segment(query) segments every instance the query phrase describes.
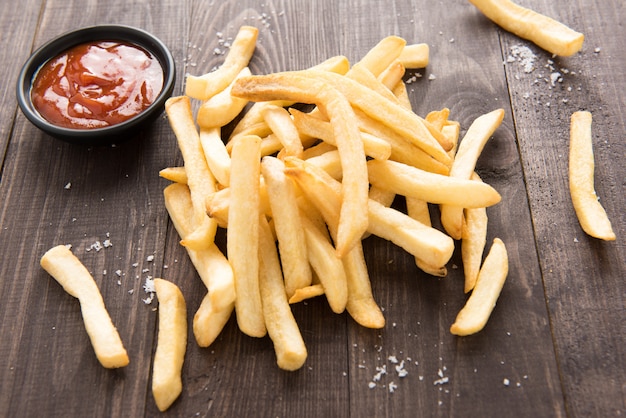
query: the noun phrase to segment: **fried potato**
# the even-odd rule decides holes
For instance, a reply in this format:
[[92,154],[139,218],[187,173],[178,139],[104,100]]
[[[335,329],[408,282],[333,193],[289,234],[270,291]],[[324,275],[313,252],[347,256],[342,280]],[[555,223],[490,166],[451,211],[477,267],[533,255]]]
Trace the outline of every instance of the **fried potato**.
[[200,140],[202,149],[208,166],[211,172],[218,183],[225,187],[229,186],[230,178],[230,165],[231,163],[230,156],[221,137],[221,133],[219,128],[200,128]]
[[179,288],[173,283],[157,277],[154,281],[157,298],[159,302],[157,347],[154,356],[152,378],[152,393],[159,411],[166,411],[182,392],[182,369],[184,361],[187,343],[187,317],[185,300]]
[[501,196],[494,188],[484,183],[436,174],[390,160],[386,161],[371,160],[367,162],[370,182],[374,185],[392,191],[397,194],[421,199],[431,203],[448,204],[468,208],[491,206],[500,202]]
[[308,286],[304,288],[297,289],[293,296],[289,300],[289,304],[295,304],[324,294],[324,287],[319,283]]
[[285,108],[276,106],[268,106],[263,109],[262,115],[265,121],[285,149],[285,155],[295,156],[301,158],[303,151],[303,147],[299,132],[294,123],[289,113]]
[[199,76],[188,75],[186,78],[185,95],[200,100],[207,100],[223,90],[233,81],[243,68],[247,67],[256,47],[256,43],[258,36],[258,29],[250,26],[242,26],[239,30],[222,65],[215,71]]
[[333,312],[340,313],[345,310],[348,298],[348,293],[347,280],[342,261],[336,256],[334,248],[328,237],[305,215],[301,216],[303,230],[306,240],[306,247],[308,254],[308,260],[315,271],[323,287],[323,291]]
[[397,36],[389,36],[384,38],[373,47],[359,60],[358,64],[371,72],[376,78],[393,62],[400,56],[406,45],[406,40]]
[[452,334],[463,336],[470,335],[478,332],[483,329],[489,318],[504,285],[508,272],[508,257],[506,248],[504,244],[499,238],[495,238],[491,248],[482,266],[475,286],[465,305],[458,314],[456,320],[449,330]]
[[234,86],[232,94],[254,101],[275,100],[280,99],[315,104],[327,115],[332,123],[343,169],[342,198],[336,244],[336,250],[339,256],[343,255],[359,241],[367,228],[367,201],[368,181],[365,155],[356,118],[348,101],[336,90],[323,81],[309,77],[301,73],[280,73],[263,76],[254,76],[241,79]]
[[246,136],[234,145],[231,156],[230,205],[228,212],[227,247],[227,254],[234,273],[236,294],[235,307],[238,325],[241,331],[252,337],[262,337],[267,334],[259,286],[259,213],[260,193],[259,189],[260,165],[260,138],[253,136]]
[[294,371],[302,367],[307,357],[307,351],[299,329],[291,310],[285,291],[280,263],[271,230],[264,215],[257,217],[259,224],[259,242],[257,246],[259,250],[258,258],[260,266],[259,284],[263,307],[263,312],[268,333],[274,345],[278,365],[282,370]]
[[[462,229],[461,246],[461,253],[463,264],[465,283],[464,290],[466,294],[474,288],[478,275],[482,261],[483,254],[486,243],[488,218],[486,208],[466,208],[464,211],[464,220]],[[479,182],[481,181],[478,175],[474,172],[472,179]]]
[[[232,269],[228,261],[214,242],[209,247],[199,250],[186,248],[189,257],[202,281],[208,289],[214,310],[226,309],[235,299],[235,289]],[[173,225],[181,238],[183,239],[193,231],[192,218],[193,211],[189,189],[184,185],[175,183],[168,186],[163,190],[165,205]]]
[[[459,145],[454,161],[450,170],[450,177],[455,177],[461,179],[470,179],[474,171],[478,159],[486,143],[500,125],[504,117],[504,109],[497,109],[486,114],[479,116],[471,125]],[[444,228],[449,235],[456,240],[461,239],[462,234],[463,212],[463,207],[445,204],[440,207],[441,213],[441,221]]]
[[130,361],[118,332],[113,323],[106,308],[100,291],[94,279],[78,258],[65,245],[58,245],[47,251],[42,257],[40,263],[42,268],[50,274],[63,288],[69,294],[79,300],[84,324],[97,358],[104,368],[118,368],[127,366]]
[[309,286],[312,281],[312,274],[307,255],[307,240],[303,228],[299,209],[297,204],[295,186],[292,180],[285,175],[283,162],[275,157],[263,157],[261,164],[261,170],[266,186],[272,213],[273,222],[276,233],[283,272],[285,289],[288,298],[291,298],[297,289]]
[[468,0],[488,18],[504,29],[524,39],[529,40],[554,55],[567,56],[573,55],[581,49],[584,41],[584,35],[553,19],[530,9],[521,6],[509,0]]
[[200,249],[208,247],[214,240],[217,224],[207,216],[205,208],[205,198],[215,191],[215,180],[207,165],[202,148],[198,132],[193,121],[190,99],[185,96],[171,97],[166,101],[165,108],[171,127],[177,139],[178,145],[184,160],[188,186],[190,190],[194,209],[194,231],[186,237],[182,244],[191,248]]
[[250,76],[251,72],[249,68],[245,66],[237,75],[233,81],[225,89],[206,100],[199,108],[197,113],[196,120],[200,128],[217,128],[225,126],[235,119],[239,115],[249,101],[234,97],[230,94],[234,80],[244,76]]
[[592,138],[592,113],[584,111],[577,111],[572,114],[570,128],[569,173],[569,186],[572,202],[579,222],[584,231],[589,235],[599,239],[611,241],[617,239],[605,210],[599,201],[594,188],[594,173],[595,169]]
[[[336,147],[337,143],[334,135],[332,123],[320,119],[308,113],[302,112],[296,109],[290,109],[289,111],[293,117],[293,122],[300,133],[311,137],[320,139],[323,141]],[[360,134],[366,156],[376,159],[385,160],[389,158],[391,154],[391,145],[386,141],[371,134],[362,131]]]
[[176,183],[187,184],[187,176],[184,167],[168,167],[163,169],[159,171],[159,176],[163,178],[171,181]]
[[[418,198],[410,197],[406,197],[407,215],[424,225],[428,227],[432,226],[428,204],[429,203]],[[438,277],[447,277],[447,270],[446,266],[434,266],[429,264],[416,255],[415,258],[416,266],[428,274]]]
[[209,292],[203,299],[200,306],[194,315],[193,322],[193,331],[196,342],[199,347],[209,347],[217,338],[229,320],[234,309],[234,302],[218,309],[213,308],[211,295]]
[[427,67],[429,63],[429,48],[428,44],[424,43],[406,45],[403,49],[398,59],[401,64],[406,68],[413,69],[419,69]]

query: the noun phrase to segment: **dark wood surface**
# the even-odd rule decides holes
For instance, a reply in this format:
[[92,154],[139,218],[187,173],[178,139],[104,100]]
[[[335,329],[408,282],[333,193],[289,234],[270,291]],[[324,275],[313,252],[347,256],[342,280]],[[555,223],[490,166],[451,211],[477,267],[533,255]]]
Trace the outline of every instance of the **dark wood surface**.
[[[621,0],[519,1],[586,34],[583,51],[569,58],[554,58],[533,45],[497,28],[466,1],[362,1],[118,1],[26,0],[18,3],[5,1],[0,19],[0,148],[3,153],[0,192],[0,417],[87,416],[360,417],[364,416],[547,417],[605,417],[626,415],[625,310],[626,158],[626,87],[624,50],[626,7]],[[251,67],[253,74],[304,68],[341,53],[354,62],[386,35],[400,35],[410,43],[427,42],[431,48],[431,63],[408,88],[415,111],[421,115],[447,106],[464,131],[478,115],[502,106],[507,116],[479,159],[477,171],[503,195],[502,203],[489,209],[489,241],[497,235],[508,245],[511,272],[486,329],[474,336],[460,338],[449,334],[449,327],[465,300],[459,251],[451,259],[448,278],[436,279],[418,271],[411,256],[387,242],[372,236],[363,243],[375,297],[388,320],[384,330],[362,329],[347,314],[334,315],[321,297],[292,307],[310,353],[304,367],[295,373],[278,370],[270,338],[254,339],[240,333],[233,318],[213,346],[202,350],[190,338],[183,372],[184,392],[166,414],[158,413],[150,389],[152,357],[156,341],[157,301],[147,304],[142,286],[147,276],[164,277],[178,284],[186,297],[190,319],[206,292],[178,241],[163,205],[162,190],[168,183],[157,176],[160,169],[183,163],[165,116],[129,142],[114,147],[88,148],[55,141],[33,127],[18,110],[13,89],[20,67],[34,48],[69,29],[101,23],[122,23],[146,29],[161,38],[171,49],[178,67],[177,94],[181,94],[185,73],[205,73],[221,63],[219,39],[233,38],[241,24],[256,25],[261,31]],[[131,364],[122,370],[104,370],[96,360],[83,326],[78,303],[39,267],[40,255],[56,244],[69,244],[93,275],[129,353]],[[593,133],[596,168],[596,189],[617,233],[616,242],[602,242],[586,236],[578,225],[569,196],[567,173],[569,115],[579,108],[593,112]],[[532,49],[536,70],[527,74],[519,61],[511,60],[512,48],[522,45]],[[382,366],[388,371],[372,389],[369,384]],[[393,359],[404,362],[407,377],[398,376]],[[91,244],[108,239],[113,245],[96,252]],[[552,84],[549,76],[558,71],[563,79]]]

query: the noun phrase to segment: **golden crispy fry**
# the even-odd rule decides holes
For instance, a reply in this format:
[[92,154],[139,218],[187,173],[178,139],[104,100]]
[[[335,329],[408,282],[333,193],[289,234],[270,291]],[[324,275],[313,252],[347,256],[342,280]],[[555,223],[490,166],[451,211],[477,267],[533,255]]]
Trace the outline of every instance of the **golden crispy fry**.
[[307,358],[307,351],[299,329],[291,310],[285,291],[280,263],[271,230],[264,215],[259,216],[259,241],[258,246],[259,252],[258,256],[260,267],[259,283],[263,307],[263,312],[268,333],[274,345],[278,366],[284,370],[293,371],[302,367]]
[[433,158],[423,150],[413,143],[412,143],[389,127],[380,122],[373,119],[357,109],[355,113],[359,122],[360,128],[362,131],[373,135],[384,140],[390,144],[391,148],[391,153],[389,159],[407,164],[430,172],[447,175],[449,172],[449,166]]
[[340,257],[359,241],[367,228],[367,201],[368,181],[365,155],[357,122],[351,107],[343,95],[323,81],[311,78],[302,73],[294,72],[249,77],[238,80],[233,89],[232,94],[254,101],[283,99],[315,104],[328,116],[333,126],[343,169],[342,198],[340,213],[340,221],[337,232],[336,251]]
[[182,244],[191,248],[200,249],[208,247],[214,240],[217,224],[207,216],[205,209],[205,198],[215,191],[215,180],[207,165],[201,145],[199,135],[194,123],[189,98],[184,96],[169,98],[164,106],[169,119],[170,125],[177,138],[178,145],[184,160],[187,177],[187,183],[191,192],[194,211],[194,227],[195,231],[187,236]]
[[227,247],[227,254],[234,273],[236,294],[235,307],[238,325],[242,332],[253,337],[263,337],[266,333],[266,329],[259,287],[259,214],[260,192],[259,188],[260,166],[260,138],[253,136],[246,136],[236,143],[232,151],[230,187],[230,206],[228,212]]
[[221,133],[219,128],[202,128],[200,131],[200,140],[203,152],[208,166],[218,183],[225,187],[229,186],[230,178],[230,156],[221,138]]
[[104,368],[115,368],[124,367],[129,364],[129,359],[118,332],[113,323],[106,308],[97,284],[89,272],[76,256],[64,244],[52,248],[43,255],[40,262],[43,269],[47,271],[64,289],[67,293],[79,300],[84,324],[97,358]]
[[[232,138],[246,131],[251,127],[259,123],[264,124],[262,115],[264,107],[271,106],[288,107],[294,104],[294,101],[280,100],[275,101],[259,102],[253,104],[237,124],[231,135]],[[329,71],[341,74],[345,74],[349,71],[350,65],[348,59],[344,56],[334,56],[311,68],[325,71]],[[258,135],[262,137],[267,135]]]
[[[319,168],[308,163],[294,158],[287,158],[285,162],[286,168],[286,174],[293,178],[298,183],[310,202],[314,204],[323,217],[333,238],[337,236],[337,226],[339,222],[339,211],[341,188],[340,184]],[[385,321],[381,311],[373,297],[367,268],[360,239],[355,246],[346,254],[342,258],[347,280],[348,292],[347,310],[357,323],[369,328],[380,328],[384,326]]]
[[223,90],[235,79],[237,75],[243,68],[247,67],[255,49],[258,35],[258,29],[250,26],[242,26],[240,29],[229,50],[222,65],[215,71],[199,76],[187,75],[186,82],[185,95],[200,100],[206,100]]
[[584,41],[584,35],[551,18],[532,10],[518,5],[509,0],[468,0],[491,20],[504,29],[522,38],[529,40],[542,48],[555,55],[566,56],[572,55],[581,49]]
[[[186,248],[191,261],[203,282],[209,291],[214,310],[226,309],[235,299],[234,279],[232,269],[228,261],[214,243],[205,249],[197,250]],[[164,189],[164,201],[171,220],[180,237],[183,239],[193,231],[192,218],[193,211],[189,189],[184,184],[171,184]]]
[[231,96],[232,83],[238,78],[245,76],[250,76],[251,72],[249,68],[245,66],[237,75],[233,81],[225,89],[211,97],[207,100],[199,107],[196,120],[200,128],[217,128],[225,126],[235,119],[244,108],[248,102],[245,100]]
[[[406,197],[407,215],[426,226],[430,227],[432,226],[430,216],[429,208],[427,202],[418,198],[410,197]],[[444,266],[433,266],[416,256],[415,259],[417,267],[429,274],[438,277],[443,277],[447,276],[447,268]]]
[[158,319],[159,326],[156,349],[153,362],[152,390],[156,405],[160,411],[166,411],[182,392],[182,381],[181,377],[187,343],[187,317],[185,300],[179,288],[174,284],[166,280],[155,278],[154,283],[159,304]]
[[234,309],[234,302],[231,303],[219,309],[214,308],[211,301],[211,294],[206,294],[200,306],[194,315],[193,322],[193,330],[194,336],[199,347],[209,347],[219,335],[230,318]]
[[[462,179],[470,179],[474,171],[478,159],[486,143],[500,125],[504,116],[504,109],[498,109],[480,116],[471,125],[460,144],[450,171],[450,177]],[[463,207],[445,204],[441,206],[441,221],[444,228],[449,235],[455,239],[461,239],[462,234],[463,212]]]
[[325,234],[309,220],[307,216],[303,214],[302,219],[302,225],[306,240],[306,246],[308,253],[308,259],[317,274],[327,298],[330,308],[336,313],[340,313],[345,310],[348,298],[348,289],[346,276],[342,262],[335,254],[334,248],[327,235]]
[[[462,257],[465,281],[464,290],[466,294],[474,288],[478,275],[482,261],[483,254],[486,243],[487,229],[488,220],[486,208],[466,208],[462,231],[461,251]],[[473,181],[482,181],[475,172],[472,177]]]
[[403,49],[398,59],[402,64],[405,68],[414,69],[418,69],[427,67],[429,63],[429,45],[425,43],[416,44],[406,45]]
[[[312,137],[317,138],[336,147],[337,144],[331,123],[320,119],[308,113],[302,112],[296,109],[289,109],[290,112],[293,117],[294,124],[300,133]],[[391,145],[387,141],[365,132],[361,132],[361,138],[366,156],[381,160],[385,160],[389,158],[391,154]]]
[[463,336],[476,333],[483,329],[489,318],[504,285],[508,272],[508,258],[506,248],[504,244],[499,238],[495,238],[481,269],[475,286],[470,296],[465,305],[458,314],[456,320],[449,330],[452,334]]
[[303,151],[303,146],[300,137],[300,135],[289,113],[285,108],[276,106],[266,106],[262,113],[265,121],[285,149],[286,155],[294,156],[301,158]]
[[162,169],[159,173],[160,177],[171,181],[176,183],[187,184],[187,176],[184,167],[169,167]]
[[377,93],[381,96],[392,102],[392,103],[399,104],[399,100],[385,84],[373,75],[370,71],[360,64],[355,64],[345,77],[348,78]]
[[307,242],[297,204],[295,186],[292,180],[285,175],[283,162],[275,157],[263,157],[261,164],[261,170],[266,186],[272,213],[272,217],[277,238],[284,279],[284,286],[288,298],[292,297],[296,290],[311,285],[312,275],[307,255]]
[[467,208],[492,206],[502,200],[500,194],[488,184],[460,178],[431,173],[423,170],[390,160],[386,161],[370,160],[368,164],[369,178],[372,184],[389,190],[401,195],[415,197],[433,203],[453,205]]
[[454,250],[454,242],[450,237],[436,229],[425,225],[394,209],[386,207],[374,201],[369,201],[369,208],[370,221],[368,231],[373,234],[393,242],[424,262],[428,265],[442,267],[448,262]]
[[325,81],[340,92],[351,104],[372,118],[387,126],[425,151],[435,159],[445,164],[450,164],[450,159],[446,152],[451,146],[446,144],[447,140],[440,132],[430,128],[428,122],[414,113],[408,110],[398,102],[394,103],[371,89],[347,77],[340,76],[332,73],[309,70],[303,72],[306,76]]
[[448,120],[449,114],[450,112],[448,108],[443,109],[438,111],[432,111],[426,115],[425,120],[432,124],[435,129],[442,131],[443,128]]
[[320,283],[314,284],[301,289],[297,289],[293,296],[289,300],[289,304],[293,304],[301,302],[307,299],[310,299],[324,294],[324,288]]
[[372,48],[359,60],[358,64],[367,69],[376,77],[377,77],[393,62],[400,56],[407,42],[402,38],[395,36],[389,36],[384,38]]
[[393,90],[397,85],[403,81],[402,79],[406,71],[405,66],[398,60],[396,60],[387,67],[384,72],[379,75],[378,78],[379,82],[381,83],[393,92]]
[[569,163],[569,185],[572,202],[580,225],[587,234],[593,237],[605,240],[615,240],[616,236],[605,210],[599,201],[594,189],[594,159],[591,127],[592,123],[592,117],[591,112],[579,111],[573,113],[571,117]]

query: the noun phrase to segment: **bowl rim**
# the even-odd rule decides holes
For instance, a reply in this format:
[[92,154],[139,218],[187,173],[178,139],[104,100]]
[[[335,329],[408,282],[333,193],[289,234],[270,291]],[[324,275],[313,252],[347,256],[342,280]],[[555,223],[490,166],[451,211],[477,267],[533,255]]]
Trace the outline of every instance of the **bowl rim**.
[[[103,24],[84,27],[66,32],[44,43],[32,53],[24,64],[19,74],[16,87],[16,95],[19,107],[30,122],[40,129],[54,136],[71,142],[75,141],[88,142],[91,137],[95,140],[112,136],[141,124],[152,117],[155,110],[162,107],[173,91],[176,78],[176,70],[174,58],[165,44],[158,38],[145,30],[131,26],[115,24]],[[137,45],[145,49],[157,59],[162,68],[164,77],[161,90],[152,104],[134,117],[120,123],[106,127],[89,129],[75,129],[58,126],[48,121],[40,115],[32,103],[31,96],[32,83],[39,69],[47,62],[72,47],[80,44],[98,40],[121,41]]]

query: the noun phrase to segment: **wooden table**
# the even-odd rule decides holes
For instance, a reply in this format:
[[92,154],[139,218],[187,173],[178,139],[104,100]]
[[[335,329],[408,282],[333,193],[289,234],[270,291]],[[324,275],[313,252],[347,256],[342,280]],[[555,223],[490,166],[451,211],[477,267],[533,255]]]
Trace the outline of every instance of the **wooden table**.
[[[258,26],[261,36],[250,68],[257,74],[308,67],[340,53],[354,62],[386,35],[401,35],[410,43],[428,42],[432,52],[428,69],[407,74],[409,94],[418,115],[447,106],[464,131],[477,116],[496,108],[506,109],[505,121],[485,148],[476,170],[501,193],[503,202],[489,209],[489,240],[500,236],[509,250],[510,274],[487,327],[475,336],[459,338],[448,331],[465,299],[459,250],[453,254],[447,279],[432,278],[416,269],[412,256],[390,243],[372,236],[363,242],[374,294],[388,321],[383,330],[363,329],[346,314],[333,314],[322,297],[292,307],[310,353],[303,369],[293,373],[277,368],[271,340],[244,337],[232,319],[213,346],[201,350],[190,337],[183,373],[184,392],[164,416],[283,417],[441,416],[594,417],[622,416],[626,413],[625,302],[626,170],[625,4],[620,0],[524,0],[519,3],[554,17],[587,35],[582,52],[568,58],[553,57],[533,45],[497,28],[466,1],[232,1],[115,1],[4,0],[1,26],[0,147],[3,153],[0,192],[0,298],[0,417],[159,416],[150,389],[152,356],[156,345],[157,301],[146,305],[143,285],[147,277],[164,277],[178,284],[186,297],[190,319],[206,292],[185,253],[164,209],[162,190],[169,183],[157,176],[161,168],[183,164],[174,137],[165,116],[129,142],[113,147],[87,148],[55,141],[34,128],[17,109],[14,91],[18,70],[34,48],[64,31],[95,24],[120,23],[140,27],[157,35],[170,47],[178,67],[177,94],[181,94],[185,73],[202,74],[221,64],[226,43],[243,24]],[[92,273],[132,360],[124,370],[106,370],[98,364],[85,332],[78,303],[39,267],[40,255],[56,244],[68,244]],[[577,223],[567,187],[569,114],[580,108],[592,111],[597,191],[618,235],[615,242],[602,242],[585,235]],[[534,70],[526,73],[518,48],[530,47]],[[401,365],[408,374],[402,378],[395,368]]]

